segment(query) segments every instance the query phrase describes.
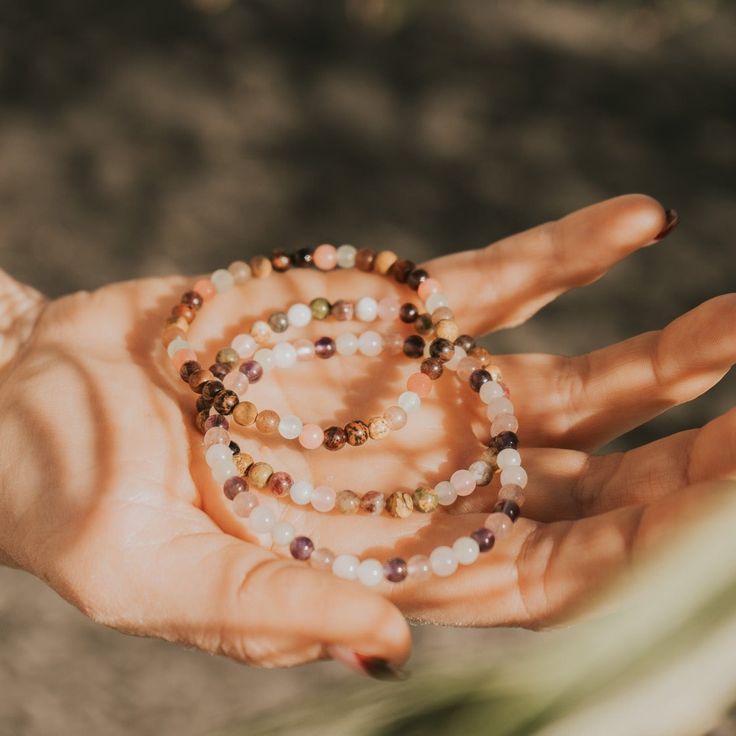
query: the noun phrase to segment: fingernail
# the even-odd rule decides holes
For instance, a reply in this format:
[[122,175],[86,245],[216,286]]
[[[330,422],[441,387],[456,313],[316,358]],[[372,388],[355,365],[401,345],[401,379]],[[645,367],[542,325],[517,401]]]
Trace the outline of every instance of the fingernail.
[[667,209],[665,212],[666,218],[665,225],[658,235],[655,237],[653,242],[657,242],[662,240],[676,228],[680,220],[679,213],[674,209]]
[[394,665],[384,658],[359,654],[343,646],[334,645],[327,647],[327,653],[335,660],[340,662],[352,670],[376,679],[388,681],[399,681],[407,679],[410,675],[407,671]]

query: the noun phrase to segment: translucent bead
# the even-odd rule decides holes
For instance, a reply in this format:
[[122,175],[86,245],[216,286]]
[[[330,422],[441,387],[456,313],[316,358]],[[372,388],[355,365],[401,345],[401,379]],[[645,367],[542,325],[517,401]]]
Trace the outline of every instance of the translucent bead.
[[312,319],[312,311],[308,304],[301,303],[292,304],[287,311],[287,317],[290,325],[300,328],[309,324]]
[[297,351],[291,343],[287,342],[282,342],[275,345],[272,349],[272,355],[275,366],[282,369],[291,367],[297,362]]
[[429,296],[425,302],[425,307],[430,314],[442,307],[447,307],[448,305],[447,297],[443,293],[436,292]]
[[408,390],[417,394],[421,398],[428,396],[431,392],[432,388],[432,379],[423,373],[418,372],[413,374],[408,378],[406,386]]
[[245,491],[235,496],[232,503],[233,509],[236,515],[243,518],[248,518],[253,510],[258,506],[258,500],[257,495],[249,491]]
[[441,292],[441,283],[435,279],[429,278],[420,284],[417,290],[417,293],[420,299],[424,302],[433,294]]
[[413,556],[407,561],[408,573],[409,578],[416,581],[424,581],[430,578],[432,570],[428,556],[418,554]]
[[457,364],[456,371],[457,376],[461,381],[466,382],[468,381],[473,372],[481,368],[480,361],[473,357],[469,356],[463,359]]
[[354,355],[358,349],[358,339],[353,333],[341,333],[335,340],[337,352],[341,355],[348,356]]
[[315,355],[315,350],[314,343],[308,339],[304,338],[301,338],[294,341],[293,344],[296,351],[297,361],[306,361],[314,359]]
[[419,410],[421,406],[421,399],[417,394],[411,391],[406,391],[400,394],[397,404],[408,414],[409,414]]
[[512,501],[521,507],[525,500],[525,495],[523,490],[520,486],[513,484],[502,486],[499,491],[498,496],[499,501]]
[[173,358],[175,354],[181,350],[190,350],[191,348],[190,343],[185,340],[181,338],[176,338],[170,343],[167,348],[167,352],[170,358]]
[[508,537],[511,533],[514,524],[506,514],[498,512],[494,512],[487,517],[484,523],[484,527],[490,530],[496,539],[503,539]]
[[212,444],[222,444],[226,446],[231,442],[229,433],[220,427],[214,427],[206,432],[203,439],[205,447],[209,448]]
[[271,529],[271,534],[273,543],[279,546],[285,546],[290,544],[296,536],[296,531],[291,523],[284,521],[280,521],[275,523]]
[[235,282],[233,274],[229,271],[225,269],[218,269],[211,275],[210,280],[219,294],[229,290],[234,286]]
[[486,412],[487,417],[493,422],[497,416],[505,413],[508,414],[514,414],[514,408],[512,403],[508,398],[502,397],[493,400],[488,404]]
[[435,486],[434,490],[438,498],[439,504],[444,506],[448,506],[455,502],[458,496],[456,491],[452,484],[448,481],[442,481]]
[[358,567],[357,576],[361,583],[368,587],[372,587],[383,581],[383,565],[376,559],[369,558],[361,562]]
[[257,348],[257,344],[251,335],[243,334],[239,334],[231,341],[231,346],[239,355],[243,359],[251,357],[255,352]]
[[450,478],[450,482],[459,496],[466,496],[472,493],[476,486],[476,481],[474,475],[468,470],[464,469],[460,469],[455,471]]
[[343,244],[336,249],[336,258],[338,267],[345,269],[352,268],[355,266],[357,250],[353,245],[347,244]]
[[264,533],[268,533],[273,527],[276,522],[276,513],[272,507],[259,505],[252,510],[248,518],[248,527],[251,532],[259,534]]
[[226,460],[218,462],[211,466],[212,478],[220,485],[225,483],[228,479],[238,475],[238,471],[231,458]]
[[378,317],[378,304],[374,298],[366,296],[359,299],[355,306],[355,315],[357,319],[363,322],[372,322]]
[[304,425],[300,434],[299,439],[300,445],[306,449],[316,449],[320,447],[324,440],[324,432],[317,424],[309,423]]
[[396,297],[388,297],[381,299],[378,303],[378,318],[385,321],[392,321],[398,318],[400,306],[400,300]]
[[215,288],[210,279],[205,278],[199,280],[194,284],[193,289],[196,293],[200,294],[205,302],[210,301],[217,293]]
[[408,417],[406,412],[400,406],[391,406],[386,409],[383,416],[388,423],[391,430],[397,430],[402,428],[406,425]]
[[228,266],[228,270],[233,276],[235,284],[242,284],[249,280],[252,276],[252,270],[249,264],[242,261],[235,261]]
[[317,486],[312,492],[310,500],[313,508],[318,511],[325,513],[332,511],[334,509],[336,501],[336,492],[330,486]]
[[239,397],[245,394],[249,386],[249,382],[246,376],[241,372],[236,370],[227,374],[223,380],[223,384],[226,389],[235,392]]
[[491,482],[494,470],[489,463],[479,459],[471,464],[468,469],[473,476],[478,486],[484,486]]
[[456,371],[460,365],[461,361],[467,357],[466,351],[460,346],[456,345],[454,354],[452,358],[444,364],[444,367],[449,370]]
[[523,467],[517,466],[512,466],[502,471],[500,477],[501,484],[504,485],[511,484],[520,486],[521,488],[525,488],[528,480],[527,474]]
[[250,334],[257,343],[262,345],[270,341],[273,336],[273,331],[266,321],[258,320],[251,326]]
[[361,354],[370,357],[374,357],[380,354],[383,346],[383,342],[380,334],[372,330],[368,330],[360,335],[358,339],[358,349]]
[[302,430],[302,421],[297,415],[285,415],[280,418],[280,421],[278,427],[278,432],[283,438],[291,440],[298,438]]
[[314,264],[321,270],[325,271],[334,269],[337,263],[337,258],[335,246],[328,244],[322,244],[317,247],[314,252],[313,257]]
[[496,416],[491,423],[491,435],[495,436],[503,432],[516,432],[519,426],[518,419],[512,414],[503,413]]
[[310,558],[310,565],[317,569],[327,570],[331,569],[335,559],[334,553],[329,548],[317,548],[312,554]]
[[500,451],[497,457],[497,464],[499,469],[503,470],[507,468],[521,465],[521,456],[517,450],[511,448],[507,448]]
[[306,505],[310,503],[313,489],[312,485],[306,481],[296,481],[292,486],[290,490],[290,496],[293,502],[299,505]]
[[205,458],[209,467],[212,467],[228,459],[233,455],[228,445],[222,444],[213,444],[205,451]]
[[355,580],[358,575],[358,570],[360,562],[356,556],[349,554],[340,554],[334,560],[332,566],[332,572],[337,577],[348,580]]
[[267,348],[261,348],[254,354],[254,360],[260,365],[264,372],[267,372],[273,369],[275,364],[272,350]]
[[452,575],[457,570],[458,564],[458,560],[454,550],[447,546],[439,546],[433,550],[430,556],[430,565],[433,573],[438,576],[445,577]]
[[479,394],[482,401],[487,404],[496,399],[504,396],[503,387],[495,381],[491,380],[482,385]]
[[389,333],[383,337],[384,345],[384,352],[389,355],[398,355],[403,353],[404,337],[399,333]]
[[452,548],[460,564],[465,565],[473,564],[478,558],[480,551],[478,542],[474,539],[468,536],[464,536],[457,539],[454,543]]

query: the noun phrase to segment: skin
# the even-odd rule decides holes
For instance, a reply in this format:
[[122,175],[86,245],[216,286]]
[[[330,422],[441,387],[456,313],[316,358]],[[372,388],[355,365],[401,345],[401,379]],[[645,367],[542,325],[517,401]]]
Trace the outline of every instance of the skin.
[[[509,536],[472,566],[426,584],[380,585],[371,591],[259,546],[210,477],[192,420],[194,396],[175,374],[159,343],[161,324],[192,278],[143,279],[51,300],[1,274],[0,401],[0,561],[37,575],[94,620],[130,634],[158,637],[261,666],[289,666],[331,656],[358,668],[353,652],[401,665],[409,656],[410,636],[405,618],[453,625],[547,627],[571,620],[577,608],[614,574],[633,569],[636,559],[726,492],[718,481],[736,474],[736,413],[730,411],[701,428],[676,434],[628,452],[598,456],[589,454],[635,426],[708,390],[730,369],[736,349],[736,294],[714,297],[664,328],[579,357],[533,354],[497,356],[520,420],[521,452],[530,477],[524,514]],[[520,324],[566,290],[594,282],[617,262],[656,239],[667,223],[660,204],[640,194],[605,201],[482,249],[441,258],[424,266],[441,280],[462,330],[475,335]],[[486,426],[479,399],[449,375],[435,384],[436,395],[391,439],[337,452],[303,451],[293,442],[241,432],[241,448],[298,477],[358,491],[410,489],[422,482],[437,482],[477,456]],[[385,362],[358,357],[305,363],[267,376],[245,398],[326,426],[379,414],[395,400],[416,364],[402,358]],[[444,512],[401,519],[316,513],[264,494],[300,532],[335,550],[382,558],[428,551],[480,527],[495,503],[498,480]],[[201,311],[189,334],[198,351],[210,356],[243,328],[277,308],[322,294],[331,300],[361,294],[406,296],[406,290],[372,274],[292,270],[223,294]],[[343,323],[313,323],[312,336],[346,328]]]

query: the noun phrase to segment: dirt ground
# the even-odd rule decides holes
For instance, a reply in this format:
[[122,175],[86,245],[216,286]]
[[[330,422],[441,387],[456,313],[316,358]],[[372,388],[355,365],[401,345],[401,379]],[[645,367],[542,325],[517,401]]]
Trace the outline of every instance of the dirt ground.
[[[218,0],[98,2],[5,2],[0,10],[0,266],[52,295],[142,275],[205,271],[254,252],[328,241],[392,247],[417,259],[483,244],[597,200],[629,191],[647,192],[680,211],[683,224],[668,241],[621,264],[595,286],[569,293],[524,327],[492,337],[493,349],[577,353],[663,324],[707,298],[733,289],[735,267],[733,229],[736,195],[736,12],[731,3],[702,0],[662,2],[540,2],[325,0],[319,3]],[[265,673],[158,642],[134,639],[93,625],[36,580],[20,572],[0,569],[0,736],[147,734],[193,736],[304,694],[330,692],[323,686],[343,675],[330,665]],[[732,406],[736,381],[731,375],[709,395],[660,417],[617,443],[625,447],[701,423]],[[511,647],[534,633],[417,629],[418,664],[465,646]]]

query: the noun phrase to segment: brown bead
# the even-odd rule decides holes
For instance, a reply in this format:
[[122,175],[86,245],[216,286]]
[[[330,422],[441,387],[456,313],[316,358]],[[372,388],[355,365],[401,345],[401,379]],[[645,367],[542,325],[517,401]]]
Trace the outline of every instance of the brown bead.
[[191,307],[196,310],[200,310],[204,302],[203,298],[198,292],[194,291],[188,291],[182,295],[181,299],[181,303]]
[[257,406],[249,401],[239,402],[233,411],[232,416],[236,423],[242,426],[249,426],[254,423],[258,414]]
[[455,350],[453,343],[446,339],[442,338],[437,338],[429,345],[430,356],[445,362],[449,361],[454,356]]
[[276,412],[272,410],[264,410],[257,413],[255,420],[256,429],[264,434],[274,434],[278,429],[280,418]]
[[261,279],[267,278],[272,273],[272,265],[270,260],[266,257],[258,254],[251,259],[250,264],[252,271],[254,277]]
[[197,371],[201,370],[201,365],[196,361],[188,361],[181,365],[179,373],[182,380],[188,383],[190,378],[192,374],[197,372]]
[[436,324],[435,333],[437,337],[445,339],[454,343],[459,334],[459,329],[457,323],[453,320],[441,320]]
[[492,360],[492,356],[486,348],[479,346],[474,346],[468,353],[469,356],[474,357],[480,361],[482,367],[484,367],[490,364]]
[[196,317],[196,310],[192,307],[185,304],[177,304],[172,310],[172,316],[178,318],[183,318],[189,323],[193,322]]
[[212,401],[199,396],[196,401],[195,405],[197,411],[209,411],[212,405]]
[[248,470],[248,479],[254,487],[261,489],[265,488],[267,486],[269,479],[273,473],[273,468],[269,464],[262,462],[253,463]]
[[390,427],[388,421],[382,416],[376,416],[368,420],[368,429],[370,438],[376,440],[385,439],[390,433]]
[[444,370],[442,361],[437,358],[431,357],[424,360],[421,364],[420,370],[432,380],[436,380],[442,376]]
[[219,380],[215,379],[207,382],[202,388],[201,394],[204,399],[214,402],[215,397],[224,389],[224,384]]
[[301,248],[294,253],[293,260],[294,265],[298,268],[310,268],[313,264],[313,249],[309,248]]
[[291,266],[291,259],[288,253],[283,250],[274,250],[271,256],[271,262],[273,270],[280,273],[288,270]]
[[361,500],[352,490],[343,490],[338,493],[336,499],[336,507],[342,514],[349,515],[357,513],[361,504]]
[[268,482],[268,486],[274,496],[282,497],[288,494],[293,484],[293,479],[289,474],[283,471],[279,471],[272,474]]
[[436,510],[439,504],[438,497],[434,490],[427,487],[421,486],[415,490],[412,497],[414,506],[419,512],[426,513],[430,513]]
[[432,332],[434,326],[430,315],[425,313],[419,315],[414,322],[414,328],[419,335],[426,335]]
[[422,269],[414,269],[408,276],[407,280],[407,284],[411,289],[417,290],[421,284],[429,278],[429,275],[426,270]]
[[397,283],[406,283],[409,275],[415,268],[415,264],[409,260],[401,259],[403,260],[398,260],[393,263],[388,273]]
[[409,302],[401,305],[399,312],[399,317],[401,321],[407,324],[413,324],[419,315],[419,311],[415,305]]
[[206,383],[215,379],[214,375],[208,370],[201,370],[193,373],[189,380],[189,384],[194,392],[201,394]]
[[356,255],[355,265],[358,270],[366,272],[369,272],[373,270],[376,257],[375,250],[364,248],[358,251]]
[[334,303],[331,308],[331,314],[337,321],[349,321],[354,319],[354,303],[350,301],[341,299],[335,302]]
[[289,323],[287,315],[282,311],[278,311],[269,315],[267,322],[268,324],[275,333],[283,333],[288,329]]
[[479,459],[489,464],[493,468],[494,472],[498,470],[497,458],[499,450],[496,447],[492,446],[483,451]]
[[375,491],[370,491],[361,496],[360,507],[361,510],[372,515],[376,515],[380,514],[384,511],[386,503],[385,497],[381,492]]
[[390,495],[386,501],[386,508],[391,515],[398,518],[406,518],[411,515],[413,508],[413,502],[411,494],[400,491],[396,491]]
[[222,381],[232,370],[232,366],[221,363],[215,363],[211,365],[209,369],[218,380]]
[[174,316],[172,313],[166,320],[166,326],[174,326],[180,328],[185,334],[189,330],[190,324],[185,318]]
[[239,402],[238,396],[235,392],[228,390],[223,390],[218,393],[213,402],[213,406],[218,413],[222,415],[230,415]]
[[425,341],[420,335],[410,335],[404,340],[403,347],[403,351],[406,356],[412,358],[420,358],[424,353]]
[[187,336],[187,333],[175,324],[168,324],[163,330],[161,336],[162,344],[166,347],[176,339],[180,339],[185,340]]
[[250,467],[253,463],[253,457],[247,453],[242,452],[235,454],[232,458],[239,475],[246,476]]
[[345,446],[347,439],[346,433],[343,428],[336,426],[331,426],[324,431],[324,447],[329,450],[334,451],[341,449]]
[[475,339],[471,335],[464,334],[457,337],[454,341],[455,345],[462,348],[467,354],[471,349],[475,347],[476,343]]
[[200,432],[203,434],[206,432],[205,423],[209,417],[210,413],[208,409],[197,412],[195,419],[195,425]]
[[216,355],[216,362],[230,366],[232,368],[240,362],[240,357],[236,350],[231,347],[225,347],[218,351]]
[[386,275],[391,267],[397,260],[397,255],[391,251],[385,250],[378,253],[375,258],[374,265],[374,271],[382,275]]
[[344,429],[346,435],[347,443],[353,446],[359,446],[365,444],[369,438],[369,428],[362,420],[354,420],[345,425]]

